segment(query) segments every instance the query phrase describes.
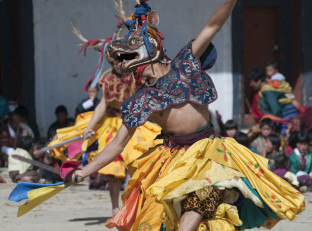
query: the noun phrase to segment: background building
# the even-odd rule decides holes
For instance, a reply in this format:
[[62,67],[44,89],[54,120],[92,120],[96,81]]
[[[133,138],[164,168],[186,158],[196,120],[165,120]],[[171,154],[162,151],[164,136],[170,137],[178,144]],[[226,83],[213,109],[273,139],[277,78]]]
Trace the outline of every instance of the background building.
[[[22,104],[28,107],[31,113],[31,120],[36,120],[39,126],[41,134],[45,134],[50,123],[54,121],[54,109],[61,104],[66,105],[69,111],[69,116],[74,116],[74,110],[79,101],[86,96],[80,90],[97,66],[98,54],[92,50],[88,51],[87,58],[77,55],[79,40],[72,34],[70,22],[74,23],[87,39],[104,38],[112,35],[119,20],[113,15],[117,13],[111,0],[55,0],[51,1],[43,0],[0,0],[0,94],[9,99],[13,97],[19,97]],[[246,80],[246,75],[253,66],[263,67],[268,60],[274,59],[280,63],[280,70],[295,88],[296,95],[304,105],[312,105],[312,42],[312,32],[309,27],[312,23],[312,15],[307,13],[312,7],[312,2],[308,0],[239,0],[232,17],[217,35],[213,42],[216,46],[218,51],[218,59],[214,68],[208,72],[215,83],[219,97],[217,101],[211,104],[212,111],[218,110],[224,120],[234,118],[243,123],[244,114],[249,112],[245,101],[250,99],[252,93]],[[178,52],[190,39],[195,38],[205,24],[208,18],[223,1],[217,0],[180,0],[176,1],[156,0],[151,0],[150,4],[159,14],[160,18],[159,29],[165,36],[164,44],[170,57],[174,57]],[[135,0],[124,0],[126,12],[133,11]]]

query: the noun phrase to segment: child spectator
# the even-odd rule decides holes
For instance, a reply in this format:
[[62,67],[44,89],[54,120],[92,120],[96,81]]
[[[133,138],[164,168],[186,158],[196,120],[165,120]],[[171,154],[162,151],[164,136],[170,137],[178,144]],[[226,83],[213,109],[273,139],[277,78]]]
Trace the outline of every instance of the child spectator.
[[238,129],[238,127],[237,123],[233,120],[229,120],[227,121],[226,121],[225,125],[224,123],[225,136],[234,138],[236,133]]
[[270,61],[266,64],[265,70],[266,68],[266,72],[267,78],[266,80],[272,87],[277,88],[280,84],[281,82],[285,80],[285,76],[278,72],[278,66],[276,62]]
[[[40,172],[41,179],[42,177],[45,181],[45,183],[55,183],[62,180],[59,175],[56,174],[43,169],[40,169],[39,174]],[[43,163],[52,167],[60,169],[61,163],[58,163],[56,159],[51,156],[51,149],[50,151],[43,153],[41,159]],[[49,142],[51,142],[58,138],[57,137],[56,129],[50,129],[48,132],[48,138]],[[38,145],[38,150],[39,148],[42,144]]]
[[76,109],[76,116],[81,113],[87,112],[90,111],[94,111],[96,107],[100,102],[100,101],[97,97],[99,90],[97,84],[96,86],[92,88],[90,83],[86,88],[86,92],[88,96],[89,97],[83,100],[78,105]]
[[274,130],[275,126],[274,127],[274,123],[271,119],[267,118],[260,121],[260,133],[258,137],[250,144],[255,147],[259,154],[260,152],[261,156],[266,150],[266,140],[267,136],[271,134]]
[[253,152],[259,154],[254,146],[250,145],[250,141],[249,140],[248,135],[242,132],[238,131],[235,135],[234,139],[240,144],[248,148],[249,149]]
[[279,136],[275,134],[271,134],[267,136],[265,150],[262,154],[262,156],[267,157],[265,158],[269,159],[268,167],[270,170],[275,168],[274,157],[279,154],[279,150],[281,145],[281,140]]
[[[32,156],[34,160],[38,161],[43,163],[44,156],[45,155],[41,153],[39,154],[35,154],[35,151],[39,151],[38,150],[43,148],[45,146],[45,142],[43,141],[39,141],[35,143],[34,142],[33,149],[33,156]],[[33,169],[35,170],[39,169],[39,168],[34,166]]]
[[[60,181],[56,174],[50,172],[44,169],[36,167],[34,167],[35,170],[39,170],[38,171],[40,178],[40,183],[50,183]],[[49,152],[48,151],[43,153],[37,154],[33,154],[34,161],[35,160],[39,161],[47,165],[54,167],[54,159],[49,156]],[[36,151],[43,148],[46,144],[44,141],[40,141],[36,143],[33,146],[34,151]]]
[[308,137],[306,133],[300,132],[298,134],[297,132],[296,143],[296,147],[293,152],[290,156],[289,159],[289,163],[291,171],[295,174],[296,174],[297,178],[300,183],[300,186],[312,186],[312,154],[308,152]]
[[29,119],[29,112],[27,107],[23,106],[18,106],[15,110],[21,117],[21,124],[20,126],[24,129],[23,136],[28,134],[35,138],[33,139],[37,142],[40,138],[40,134],[38,126],[35,122],[31,122]]
[[33,159],[32,155],[33,151],[33,141],[32,137],[28,136],[24,136],[20,138],[20,143],[16,149],[9,158],[8,163],[8,168],[10,179],[11,177],[12,182],[16,183],[20,181],[33,182],[39,182],[40,178],[38,173],[37,172],[33,170],[32,165],[28,163],[14,158],[13,156],[16,155],[32,160]]
[[19,126],[23,129],[22,137],[23,136],[29,136],[34,139],[34,133],[31,128],[28,124],[28,111],[26,107],[22,106],[18,106],[15,110],[16,113],[20,115],[21,121]]
[[279,136],[275,134],[271,133],[273,134],[268,135],[266,141],[266,152],[264,156],[269,159],[274,156],[274,154],[280,150],[281,142],[281,140]]
[[299,186],[299,182],[295,174],[289,171],[289,166],[287,157],[283,152],[279,152],[273,157],[274,163],[274,168],[272,169],[271,170],[277,175],[287,181],[291,184],[296,188],[300,187]]

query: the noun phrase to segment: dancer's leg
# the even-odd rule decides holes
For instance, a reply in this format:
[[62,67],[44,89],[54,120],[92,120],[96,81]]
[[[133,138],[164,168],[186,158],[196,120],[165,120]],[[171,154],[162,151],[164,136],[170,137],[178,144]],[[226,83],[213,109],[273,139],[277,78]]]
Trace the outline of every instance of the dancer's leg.
[[178,231],[189,231],[196,230],[199,225],[203,219],[210,219],[215,213],[222,200],[225,191],[210,187],[205,188],[200,190],[204,190],[207,195],[207,197],[201,200],[195,192],[188,194],[186,198],[182,201],[181,205],[184,212],[181,217]]
[[119,194],[121,185],[121,181],[118,179],[111,177],[109,177],[109,189],[112,205],[112,212],[114,216],[119,210]]
[[180,219],[180,224],[178,230],[179,231],[195,231],[203,219],[203,216],[196,212],[192,211],[188,211],[184,213],[183,214]]

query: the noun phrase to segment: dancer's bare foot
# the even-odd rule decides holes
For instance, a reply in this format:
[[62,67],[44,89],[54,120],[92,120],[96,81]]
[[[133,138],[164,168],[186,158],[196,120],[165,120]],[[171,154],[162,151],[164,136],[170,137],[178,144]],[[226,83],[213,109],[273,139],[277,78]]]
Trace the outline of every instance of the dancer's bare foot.
[[117,213],[118,213],[119,209],[118,207],[113,209],[112,208],[112,213],[114,217]]
[[119,210],[119,196],[121,184],[121,181],[115,178],[111,177],[109,177],[109,189],[112,205],[112,211],[113,217]]

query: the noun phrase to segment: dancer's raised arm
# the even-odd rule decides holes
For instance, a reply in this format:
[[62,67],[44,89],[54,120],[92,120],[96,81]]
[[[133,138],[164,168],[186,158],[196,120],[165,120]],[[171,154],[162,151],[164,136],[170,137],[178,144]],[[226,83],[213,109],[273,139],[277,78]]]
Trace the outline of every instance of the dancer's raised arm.
[[197,56],[197,57],[201,57],[201,56],[207,48],[218,31],[220,30],[231,14],[237,0],[226,0],[209,19],[203,30],[200,33],[192,45],[193,54]]
[[75,170],[75,174],[82,177],[86,177],[93,173],[97,171],[111,162],[121,153],[126,145],[133,135],[136,129],[134,128],[128,128],[123,124],[122,124],[117,133],[114,139],[96,156],[94,160],[80,170]]

